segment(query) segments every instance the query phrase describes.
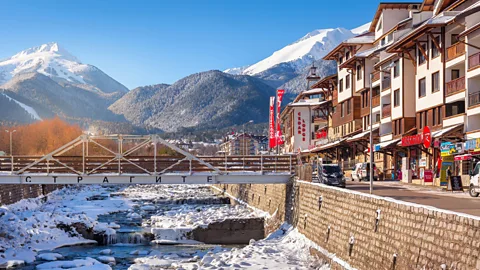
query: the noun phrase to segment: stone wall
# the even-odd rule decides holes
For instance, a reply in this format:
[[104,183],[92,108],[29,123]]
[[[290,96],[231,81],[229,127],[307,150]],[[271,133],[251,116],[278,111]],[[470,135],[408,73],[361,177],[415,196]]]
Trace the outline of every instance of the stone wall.
[[228,219],[210,224],[206,227],[200,227],[196,228],[192,231],[193,239],[208,244],[221,244],[225,245],[240,244],[248,244],[251,239],[258,240],[263,239],[265,235],[264,232],[264,218],[250,218],[248,219]]
[[39,197],[37,196],[45,195],[59,188],[63,187],[63,185],[31,185],[9,184],[2,184],[0,187],[0,205],[5,205],[14,203],[19,201],[23,199],[32,198]]
[[[394,200],[302,181],[298,181],[293,185],[267,185],[267,191],[262,193],[266,185],[222,185],[226,191],[253,206],[275,215],[277,219],[275,226],[284,220],[294,225],[311,240],[357,269],[480,269],[480,218]],[[333,269],[341,269],[341,265],[334,265]],[[293,207],[293,211],[288,210]]]

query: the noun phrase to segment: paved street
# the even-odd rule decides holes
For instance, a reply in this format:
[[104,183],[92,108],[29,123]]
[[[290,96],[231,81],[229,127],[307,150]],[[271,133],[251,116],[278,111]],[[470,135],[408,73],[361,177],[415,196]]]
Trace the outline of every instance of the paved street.
[[[432,206],[439,208],[473,215],[480,216],[480,197],[476,198],[469,197],[468,192],[463,193],[455,192],[455,193],[443,191],[437,188],[407,185],[396,182],[390,182],[374,182],[374,194],[376,195],[394,198],[399,200]],[[363,182],[361,183],[348,181],[347,184],[347,189],[355,190],[360,192],[369,193],[369,182]]]

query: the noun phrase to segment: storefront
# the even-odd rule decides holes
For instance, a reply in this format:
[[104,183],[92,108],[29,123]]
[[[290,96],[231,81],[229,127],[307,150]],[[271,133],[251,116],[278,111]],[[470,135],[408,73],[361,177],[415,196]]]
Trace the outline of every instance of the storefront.
[[424,128],[422,133],[403,137],[400,145],[406,149],[407,155],[402,158],[402,181],[404,182],[422,184],[433,184],[433,179],[429,176],[433,175],[434,165],[435,148],[431,148],[432,144],[432,136],[428,126]]

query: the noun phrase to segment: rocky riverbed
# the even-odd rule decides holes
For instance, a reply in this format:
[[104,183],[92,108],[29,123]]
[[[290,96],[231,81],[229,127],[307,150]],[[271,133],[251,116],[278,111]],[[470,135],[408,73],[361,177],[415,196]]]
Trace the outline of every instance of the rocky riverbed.
[[230,205],[230,198],[220,195],[215,195],[208,186],[177,185],[134,185],[130,186],[74,186],[55,191],[46,197],[25,200],[0,208],[0,268],[35,269],[216,269],[236,268],[257,269],[273,268],[288,269],[329,269],[310,255],[309,249],[314,245],[295,230],[285,225],[275,233],[263,240],[263,219],[268,217],[267,213],[239,205]]

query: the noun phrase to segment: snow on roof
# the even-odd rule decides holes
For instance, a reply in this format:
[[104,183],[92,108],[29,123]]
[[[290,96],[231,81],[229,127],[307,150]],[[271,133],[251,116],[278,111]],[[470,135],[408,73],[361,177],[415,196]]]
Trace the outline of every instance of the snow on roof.
[[373,43],[375,40],[375,36],[371,35],[362,35],[358,36],[348,39],[342,43],[351,44],[366,44]]
[[297,102],[289,104],[288,106],[298,107],[301,106],[316,106],[321,105],[328,102],[327,100],[321,101],[319,101],[309,102],[305,100],[302,100]]
[[449,127],[443,129],[435,132],[433,132],[432,137],[434,138],[438,138],[444,135],[457,128],[458,127],[463,126],[463,122],[462,124],[459,124]]
[[305,95],[309,95],[322,93],[326,90],[322,88],[315,88],[313,89],[304,91],[300,94]]
[[368,32],[369,28],[370,28],[371,22],[369,22],[356,28],[350,30],[352,33],[357,34],[362,34]]
[[[370,133],[370,130],[368,130],[353,136],[346,140],[348,141],[348,142],[356,140],[361,138]],[[373,127],[373,131],[374,133],[377,129],[378,131],[378,127],[374,128]]]

